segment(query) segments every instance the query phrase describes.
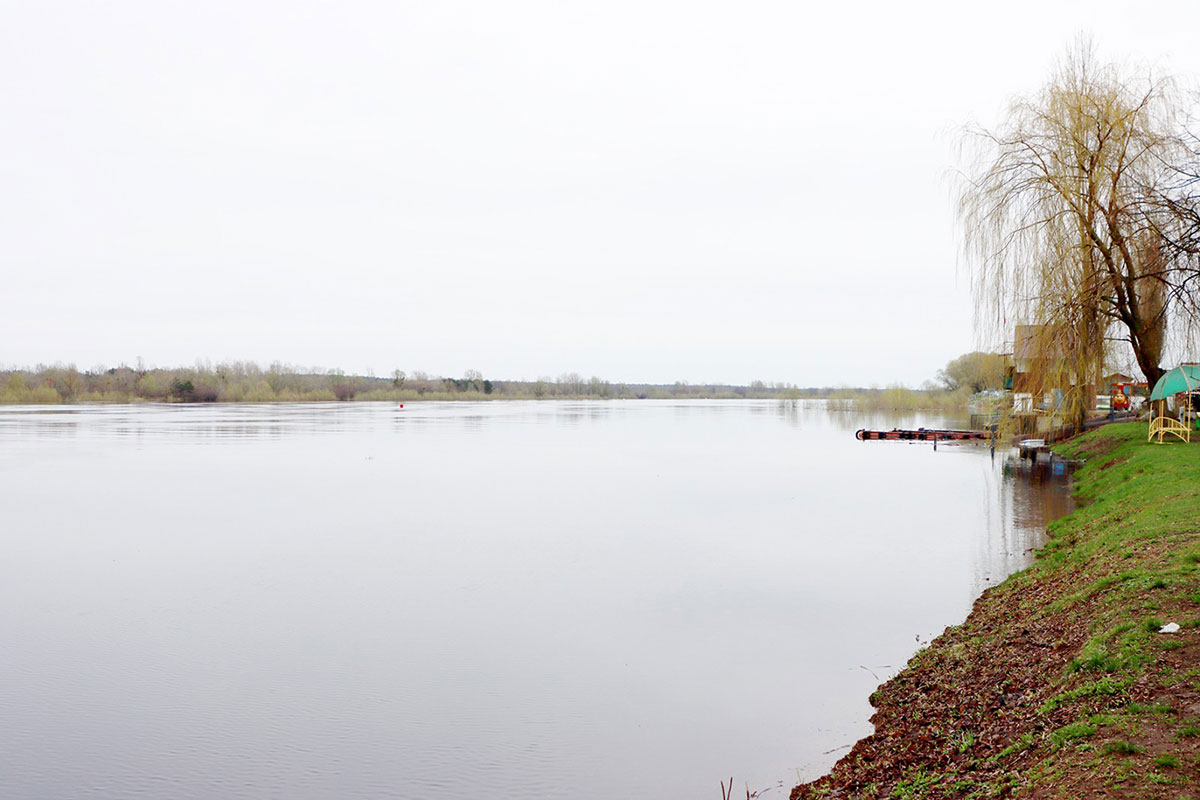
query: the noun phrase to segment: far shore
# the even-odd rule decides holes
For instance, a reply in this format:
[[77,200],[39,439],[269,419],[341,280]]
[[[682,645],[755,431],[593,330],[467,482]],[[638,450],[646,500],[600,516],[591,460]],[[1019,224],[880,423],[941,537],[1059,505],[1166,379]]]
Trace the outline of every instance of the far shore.
[[403,402],[446,401],[626,399],[761,399],[792,403],[806,399],[825,399],[838,410],[887,411],[964,411],[969,394],[963,390],[902,387],[801,387],[790,383],[753,381],[746,385],[678,382],[657,384],[613,382],[597,377],[585,378],[575,373],[532,380],[491,380],[471,371],[460,378],[435,377],[419,372],[409,374],[396,369],[390,376],[348,375],[338,370],[306,371],[274,365],[265,369],[253,364],[240,363],[192,368],[137,368],[125,366],[85,371],[66,366],[0,371],[0,405],[30,405],[161,402],[180,403]]

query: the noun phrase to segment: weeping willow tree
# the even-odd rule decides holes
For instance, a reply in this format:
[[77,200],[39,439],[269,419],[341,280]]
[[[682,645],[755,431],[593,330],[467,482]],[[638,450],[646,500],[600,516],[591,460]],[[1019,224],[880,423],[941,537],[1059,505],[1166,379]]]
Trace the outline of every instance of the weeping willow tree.
[[1098,64],[1091,48],[1083,43],[1068,52],[1039,94],[1015,100],[999,130],[969,129],[965,143],[974,156],[959,194],[959,217],[965,231],[965,250],[973,281],[977,324],[1007,338],[1016,323],[1027,325],[1022,343],[1014,342],[1014,357],[1025,362],[1027,389],[1037,396],[1054,392],[1068,417],[1081,419],[1090,405],[1113,343],[1125,343],[1148,382],[1157,381],[1173,304],[1183,303],[1190,293],[1181,274],[1179,249],[1168,246],[1183,219],[1164,201],[1177,181],[1174,167],[1185,157],[1176,92],[1170,82],[1126,75],[1117,66]]

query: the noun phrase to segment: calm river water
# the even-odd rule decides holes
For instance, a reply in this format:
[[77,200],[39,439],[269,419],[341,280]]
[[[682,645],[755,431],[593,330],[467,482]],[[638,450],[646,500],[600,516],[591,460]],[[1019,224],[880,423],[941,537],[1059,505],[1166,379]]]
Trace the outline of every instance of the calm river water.
[[1066,486],[1027,475],[980,447],[855,441],[858,426],[935,425],[938,418],[875,419],[766,402],[630,402],[456,404],[0,408],[0,737],[2,797],[717,798],[723,778],[782,799],[796,780],[821,772],[870,728],[867,695],[945,625],[961,622],[980,591],[1029,562],[1047,518],[1068,509]]

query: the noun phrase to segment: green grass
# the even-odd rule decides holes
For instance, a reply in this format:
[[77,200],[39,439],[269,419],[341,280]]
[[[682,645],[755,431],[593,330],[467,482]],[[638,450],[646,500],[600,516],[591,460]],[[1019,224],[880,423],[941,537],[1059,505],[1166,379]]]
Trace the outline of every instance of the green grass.
[[1121,754],[1130,755],[1142,752],[1143,748],[1126,740],[1117,740],[1104,744],[1103,751],[1107,754]]
[[1114,697],[1120,695],[1124,695],[1128,687],[1128,682],[1107,676],[1103,678],[1082,684],[1049,698],[1040,709],[1042,713],[1050,713],[1065,705],[1084,698],[1090,698],[1100,696]]
[[1097,732],[1097,727],[1089,722],[1085,721],[1077,721],[1061,727],[1050,733],[1050,740],[1056,746],[1060,747],[1073,740],[1089,738]]
[[1034,746],[1034,738],[1033,734],[1027,732],[1015,740],[996,755],[996,759],[1004,759],[1015,754],[1029,749]]
[[892,797],[898,800],[913,800],[925,796],[927,790],[939,782],[939,776],[935,773],[929,773],[922,769],[918,769],[909,773],[905,780],[900,781],[893,790]]

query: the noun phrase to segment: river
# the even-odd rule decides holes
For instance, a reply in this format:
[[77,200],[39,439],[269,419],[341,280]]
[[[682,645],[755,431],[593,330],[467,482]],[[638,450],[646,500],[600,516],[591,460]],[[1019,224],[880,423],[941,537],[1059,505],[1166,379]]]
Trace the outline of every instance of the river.
[[869,729],[869,692],[945,626],[962,621],[978,593],[1030,562],[1047,520],[1070,509],[1066,484],[1022,471],[1008,454],[973,445],[857,442],[855,428],[953,424],[939,417],[866,418],[811,403],[796,408],[769,401],[615,401],[215,406],[0,407],[0,748],[2,797],[718,798],[721,779],[781,799],[798,779],[816,777]]

